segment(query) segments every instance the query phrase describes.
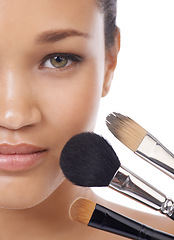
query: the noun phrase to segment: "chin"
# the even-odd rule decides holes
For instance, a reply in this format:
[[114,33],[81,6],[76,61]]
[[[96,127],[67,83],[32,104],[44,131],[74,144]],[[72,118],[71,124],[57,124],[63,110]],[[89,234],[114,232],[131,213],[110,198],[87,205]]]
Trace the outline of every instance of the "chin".
[[64,180],[65,178],[63,174],[60,169],[61,168],[56,169],[56,168],[49,170],[48,166],[42,168],[37,168],[33,170],[24,173],[16,174],[10,174],[3,176],[1,173],[0,180],[0,208],[9,209],[27,209],[32,208],[40,204],[46,200],[51,194],[57,190]]
[[0,199],[0,208],[7,209],[20,210],[24,209],[28,209],[36,206],[45,200],[50,195],[44,196],[34,196],[33,198],[33,193],[31,196],[25,197],[14,197],[13,199],[9,199],[7,195],[7,198]]
[[62,184],[63,180],[62,181],[61,183],[60,180],[58,184],[54,184],[51,188],[46,187],[44,189],[43,186],[39,188],[39,187],[32,188],[26,187],[22,189],[12,189],[2,193],[2,191],[0,191],[0,208],[7,209],[19,209],[19,210],[32,208],[42,203],[43,202]]

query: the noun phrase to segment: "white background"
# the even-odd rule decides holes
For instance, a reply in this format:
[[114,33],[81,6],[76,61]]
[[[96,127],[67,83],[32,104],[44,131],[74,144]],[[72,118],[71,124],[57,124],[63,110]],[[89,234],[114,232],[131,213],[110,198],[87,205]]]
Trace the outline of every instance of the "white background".
[[[104,136],[111,144],[114,148],[122,164],[152,184],[169,197],[174,198],[174,181],[138,157],[115,138],[109,131],[105,125],[105,119],[108,114],[114,111],[130,117],[153,135],[167,147],[172,152],[174,152],[174,111],[173,107],[174,97],[173,91],[174,85],[174,0],[118,0],[118,13],[117,24],[121,31],[121,48],[118,59],[118,62],[111,90],[108,96],[102,99],[96,128],[95,132]],[[144,211],[149,211],[156,214],[156,211],[150,209],[114,191],[107,188],[95,188],[96,193],[109,200],[133,208],[140,209]]]

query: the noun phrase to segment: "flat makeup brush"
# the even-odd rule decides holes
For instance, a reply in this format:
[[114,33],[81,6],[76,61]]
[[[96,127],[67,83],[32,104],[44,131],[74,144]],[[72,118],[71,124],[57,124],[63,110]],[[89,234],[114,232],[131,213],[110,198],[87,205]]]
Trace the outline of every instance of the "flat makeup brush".
[[79,186],[88,187],[104,187],[108,186],[113,189],[118,191],[154,209],[159,211],[174,220],[174,202],[170,199],[166,198],[166,196],[158,190],[130,171],[121,165],[119,160],[115,152],[110,144],[102,137],[94,133],[85,132],[85,133],[77,134],[68,141],[65,145],[62,151],[60,158],[60,165],[63,172],[66,178],[74,184]]
[[116,138],[131,150],[139,156],[141,157],[165,173],[173,179],[174,179],[174,155],[165,147],[153,136],[138,124],[130,118],[122,115],[118,113],[112,112],[114,113],[109,114],[106,119],[106,124],[109,129]]
[[74,201],[71,206],[69,212],[70,219],[72,220],[97,229],[109,232],[132,239],[136,239],[141,240],[145,239],[150,240],[148,239],[155,240],[170,240],[174,239],[173,235],[154,229],[148,226],[129,218],[115,212],[101,205],[95,203],[87,199],[79,198]]

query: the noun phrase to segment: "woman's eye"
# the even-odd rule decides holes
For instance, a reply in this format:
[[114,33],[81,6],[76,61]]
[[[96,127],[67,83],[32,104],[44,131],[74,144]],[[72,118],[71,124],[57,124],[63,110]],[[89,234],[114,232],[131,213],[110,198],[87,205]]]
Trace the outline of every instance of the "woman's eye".
[[72,61],[67,59],[66,57],[56,56],[54,57],[52,57],[45,61],[45,62],[44,66],[50,68],[62,68],[66,66],[67,65],[73,64],[72,63]]
[[69,54],[55,54],[51,56],[48,56],[47,58],[41,62],[44,62],[42,63],[42,67],[49,68],[56,68],[58,69],[67,67],[73,64],[74,63],[80,62],[81,60],[80,56]]

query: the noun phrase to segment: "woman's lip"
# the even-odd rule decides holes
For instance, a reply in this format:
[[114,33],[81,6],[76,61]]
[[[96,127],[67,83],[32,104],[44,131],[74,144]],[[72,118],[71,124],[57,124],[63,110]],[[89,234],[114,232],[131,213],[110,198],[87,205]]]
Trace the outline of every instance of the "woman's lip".
[[47,151],[48,150],[34,145],[28,144],[23,144],[25,143],[14,145],[8,144],[4,143],[6,144],[0,144],[0,168],[1,170],[12,171],[17,171],[26,170],[32,167],[37,165],[41,160]]
[[29,154],[39,152],[45,150],[45,149],[38,146],[33,145],[24,143],[19,144],[15,145],[10,145],[12,144],[3,143],[5,144],[0,144],[0,154],[10,155],[13,154]]

